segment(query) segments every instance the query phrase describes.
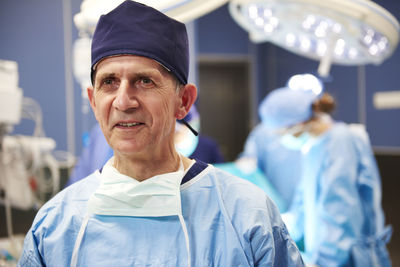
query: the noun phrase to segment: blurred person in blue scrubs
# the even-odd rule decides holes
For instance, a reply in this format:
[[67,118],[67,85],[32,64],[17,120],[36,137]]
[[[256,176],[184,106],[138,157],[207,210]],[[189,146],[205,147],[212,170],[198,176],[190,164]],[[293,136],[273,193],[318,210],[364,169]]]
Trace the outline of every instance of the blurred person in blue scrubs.
[[263,179],[269,183],[270,190],[276,191],[272,199],[277,203],[280,208],[283,213],[292,202],[294,193],[301,176],[301,152],[297,150],[288,149],[281,143],[281,139],[279,134],[269,128],[265,123],[265,115],[264,110],[265,101],[261,101],[258,111],[261,121],[250,133],[246,140],[243,152],[239,156],[235,163],[242,171],[251,173],[257,171],[261,171],[264,175]]
[[[240,153],[236,161],[217,164],[213,165],[234,175],[249,181],[261,188],[274,202],[281,213],[286,211],[292,200],[295,189],[301,175],[300,168],[300,162],[301,152],[290,150],[281,145],[280,140],[280,136],[267,128],[263,123],[259,123],[250,133],[245,142],[244,151]],[[290,161],[290,167],[286,164]]]
[[271,199],[275,204],[281,213],[287,210],[287,205],[286,201],[282,198],[281,194],[275,188],[275,187],[260,169],[256,166],[256,162],[251,158],[240,158],[242,159],[231,162],[226,162],[222,163],[214,164],[215,167],[225,171],[235,176],[239,177],[248,181],[254,184],[265,192]]
[[[194,129],[199,133],[197,136],[193,134],[189,128],[181,120],[177,120],[175,132],[175,146],[178,152],[184,156],[202,161],[202,162],[212,164],[225,162],[217,142],[213,139],[200,133],[200,116],[194,104],[184,119]],[[113,150],[108,144],[101,130],[100,126],[97,122],[91,131],[89,141],[89,145],[82,150],[82,153],[69,178],[66,184],[68,186],[86,177],[102,167],[113,155]]]
[[[301,151],[302,155],[302,174],[292,204],[287,212],[283,214],[283,218],[294,241],[304,240],[304,252],[303,257],[306,264],[323,267],[336,266],[390,266],[391,264],[386,245],[391,235],[391,227],[385,227],[383,211],[381,205],[381,183],[379,173],[366,131],[361,127],[356,127],[340,122],[333,121],[330,115],[336,105],[332,96],[326,93],[317,94],[309,90],[297,90],[287,87],[274,90],[268,95],[263,104],[265,117],[263,121],[268,128],[281,134],[281,143],[289,149]],[[287,167],[290,168],[292,162],[287,161]]]
[[148,6],[132,1],[124,1],[112,11],[100,17],[92,41],[92,85],[87,90],[92,109],[103,133],[114,155],[101,169],[64,189],[41,208],[25,238],[23,251],[18,266],[167,266],[304,266],[300,253],[290,237],[275,205],[263,191],[254,185],[198,160],[190,159],[178,153],[174,141],[176,120],[184,119],[197,97],[197,89],[195,85],[187,83],[189,59],[188,42],[185,25]]
[[82,179],[91,174],[102,167],[113,155],[113,150],[108,144],[103,134],[99,124],[97,122],[90,132],[89,141],[87,146],[83,148],[82,153],[79,158],[66,184],[68,186]]

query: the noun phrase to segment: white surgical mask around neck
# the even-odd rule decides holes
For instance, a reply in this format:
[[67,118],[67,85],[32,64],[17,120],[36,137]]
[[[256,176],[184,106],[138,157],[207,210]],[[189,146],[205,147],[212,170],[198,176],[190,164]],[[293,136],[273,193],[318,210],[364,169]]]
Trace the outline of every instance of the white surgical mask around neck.
[[77,263],[77,258],[79,249],[89,218],[91,214],[115,216],[150,217],[178,216],[184,233],[186,246],[188,255],[188,266],[190,267],[191,261],[188,231],[182,214],[180,192],[180,186],[184,173],[183,163],[180,156],[180,165],[177,171],[159,175],[149,178],[141,182],[120,173],[112,166],[113,158],[108,161],[104,167],[100,175],[100,184],[88,201],[88,210],[80,229],[75,245],[71,262],[71,267],[75,267]]

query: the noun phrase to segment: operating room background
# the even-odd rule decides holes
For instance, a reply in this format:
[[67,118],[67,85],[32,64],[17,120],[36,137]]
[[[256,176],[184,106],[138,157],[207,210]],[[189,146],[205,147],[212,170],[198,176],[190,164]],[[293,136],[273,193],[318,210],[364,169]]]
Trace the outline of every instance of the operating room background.
[[[227,161],[234,160],[243,147],[244,142],[250,130],[258,121],[257,108],[258,104],[268,92],[275,88],[284,86],[286,81],[291,75],[306,72],[317,72],[318,62],[303,58],[269,43],[254,44],[249,41],[247,33],[237,25],[231,17],[226,5],[191,23],[189,30],[194,58],[192,80],[197,83],[200,91],[197,104],[201,115],[201,133],[216,138]],[[20,85],[25,95],[38,101],[43,111],[43,124],[46,134],[57,142],[57,150],[68,150],[78,157],[82,148],[81,88],[74,79],[72,69],[72,43],[79,36],[72,20],[73,15],[79,12],[81,0],[0,0],[0,59],[16,60],[19,65]],[[330,73],[332,81],[326,84],[326,90],[336,98],[338,106],[333,118],[350,123],[363,123],[367,127],[382,176],[383,196],[383,204],[387,220],[395,229],[389,247],[394,266],[400,266],[400,215],[398,211],[397,190],[400,184],[400,109],[377,109],[373,103],[374,95],[379,92],[400,90],[400,48],[393,55],[379,66],[370,65],[357,67],[332,66]],[[14,220],[14,231],[22,233],[26,232],[35,214],[34,210],[27,211],[13,210]],[[380,0],[375,2],[385,8],[400,21],[400,2],[396,0]],[[23,120],[15,129],[13,134],[21,134],[32,135],[33,127],[32,122]],[[0,207],[0,236],[5,236],[4,208]],[[66,171],[62,170],[63,176],[67,176]]]

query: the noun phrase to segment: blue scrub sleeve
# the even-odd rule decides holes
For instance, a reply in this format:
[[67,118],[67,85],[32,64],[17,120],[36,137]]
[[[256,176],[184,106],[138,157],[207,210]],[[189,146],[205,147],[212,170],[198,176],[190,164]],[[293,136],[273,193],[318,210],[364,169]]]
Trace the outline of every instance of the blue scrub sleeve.
[[281,219],[281,217],[277,208],[270,200],[267,200],[267,209],[260,208],[255,212],[248,213],[248,220],[247,220],[249,232],[245,234],[245,239],[249,241],[251,248],[251,253],[247,253],[253,255],[253,260],[251,262],[254,266],[295,267],[293,266],[299,267],[304,266],[304,263],[296,245],[290,236],[285,225]]
[[45,266],[43,263],[39,252],[37,246],[34,236],[31,230],[30,229],[26,236],[24,242],[24,249],[20,258],[17,265],[19,267],[36,267]]
[[[251,245],[254,255],[254,266],[264,266],[285,267],[304,266],[304,264],[298,249],[284,226],[280,227],[275,225],[272,230],[273,237],[269,237],[265,234],[267,233],[260,228],[253,234],[251,241]],[[271,253],[271,248],[274,248],[274,253]],[[273,239],[273,243],[272,245],[270,239]],[[273,258],[270,258],[272,254]]]

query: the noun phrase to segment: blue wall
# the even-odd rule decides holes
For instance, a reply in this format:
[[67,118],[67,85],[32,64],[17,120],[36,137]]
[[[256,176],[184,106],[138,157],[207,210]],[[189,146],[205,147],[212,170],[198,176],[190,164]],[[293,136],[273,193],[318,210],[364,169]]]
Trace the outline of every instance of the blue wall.
[[[19,65],[20,77],[20,87],[24,90],[24,95],[35,99],[42,106],[44,127],[47,135],[55,139],[59,150],[67,150],[66,120],[63,21],[63,0],[0,0],[0,59],[7,59],[17,61]],[[245,31],[238,26],[229,15],[228,9],[226,5],[196,21],[196,48],[199,54],[247,55],[254,60],[255,72],[257,97],[259,102],[270,90],[284,85],[287,79],[294,74],[317,70],[318,62],[303,58],[271,44],[266,43],[257,45],[250,42]],[[372,104],[373,94],[378,91],[399,90],[400,49],[398,48],[392,57],[379,66],[366,66],[366,121],[373,145],[378,146],[396,147],[400,152],[400,109],[386,110],[376,110]],[[333,81],[327,85],[327,90],[337,98],[338,108],[333,117],[346,122],[359,122],[361,115],[359,111],[358,89],[359,67],[332,66],[331,73]],[[74,96],[76,155],[81,151],[81,95],[79,85],[74,81]],[[400,0],[381,0],[376,2],[387,9],[400,20]],[[81,0],[70,0],[72,12],[71,19],[73,41],[77,38],[77,32],[72,22],[72,16],[79,12]],[[15,133],[32,134],[32,122],[24,121],[15,128]]]
[[229,13],[227,5],[224,6],[215,10],[211,13],[205,16],[200,18],[196,21],[197,27],[197,49],[199,54],[248,54],[248,50],[249,42],[247,32],[234,22]]

